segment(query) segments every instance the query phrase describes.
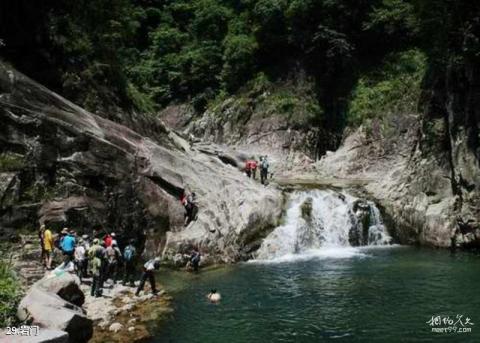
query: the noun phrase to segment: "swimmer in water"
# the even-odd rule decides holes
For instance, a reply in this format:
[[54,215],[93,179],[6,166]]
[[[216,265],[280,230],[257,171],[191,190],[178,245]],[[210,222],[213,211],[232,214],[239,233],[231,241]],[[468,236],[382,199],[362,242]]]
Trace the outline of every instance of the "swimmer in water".
[[220,302],[221,298],[221,297],[220,293],[217,293],[216,289],[212,289],[208,295],[207,296],[207,297],[211,303],[216,303]]

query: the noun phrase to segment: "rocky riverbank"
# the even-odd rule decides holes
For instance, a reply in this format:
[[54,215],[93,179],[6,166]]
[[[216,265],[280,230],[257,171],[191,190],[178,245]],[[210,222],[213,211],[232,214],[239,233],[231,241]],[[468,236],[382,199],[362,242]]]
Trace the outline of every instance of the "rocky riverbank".
[[86,295],[84,306],[88,316],[93,322],[94,327],[92,339],[88,342],[98,343],[107,342],[140,342],[145,341],[152,337],[148,329],[148,324],[154,322],[158,325],[162,318],[172,312],[170,305],[171,298],[163,291],[155,296],[146,292],[139,297],[135,296],[133,288],[117,284],[117,285],[104,288],[104,293],[102,297],[97,298],[89,296],[89,286],[82,286],[81,288]]
[[[110,284],[106,286],[102,297],[92,297],[89,293],[91,280],[87,279],[82,285],[77,276],[63,271],[55,270],[46,274],[29,288],[18,306],[17,315],[20,323],[39,327],[39,332],[31,337],[36,343],[47,342],[106,342],[141,342],[149,339],[151,335],[146,326],[151,322],[158,323],[162,317],[171,312],[170,299],[163,291],[156,295],[145,292],[139,296],[134,296],[134,289],[118,284]],[[12,338],[3,331],[0,335],[0,341],[7,341]],[[16,337],[28,341],[28,337]]]
[[[148,284],[145,291],[139,296],[134,295],[135,289],[118,283],[114,285],[111,281],[105,283],[102,297],[90,297],[91,278],[85,278],[81,284],[76,275],[57,270],[47,272],[40,262],[40,251],[37,238],[32,235],[21,234],[18,242],[2,247],[11,252],[5,256],[10,262],[13,270],[19,279],[24,296],[19,306],[17,314],[20,320],[18,324],[38,325],[40,330],[35,342],[83,342],[87,338],[72,336],[69,332],[82,330],[92,335],[88,342],[141,342],[149,339],[151,334],[148,330],[148,325],[153,322],[159,323],[164,316],[171,312],[170,303],[171,299],[163,290],[155,296],[149,293]],[[0,335],[0,343],[9,339],[3,331]],[[29,337],[22,337],[26,342]]]

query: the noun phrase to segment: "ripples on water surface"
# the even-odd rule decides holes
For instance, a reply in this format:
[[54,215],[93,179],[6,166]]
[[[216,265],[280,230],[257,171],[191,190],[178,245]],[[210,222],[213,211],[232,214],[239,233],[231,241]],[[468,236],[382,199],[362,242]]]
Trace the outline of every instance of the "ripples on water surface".
[[[157,332],[155,342],[317,342],[326,341],[349,342],[480,342],[480,257],[474,254],[460,253],[453,255],[446,251],[398,247],[361,249],[348,248],[327,252],[314,251],[273,263],[247,263],[204,272],[197,275],[177,272],[158,274],[175,298],[175,313]],[[468,315],[474,324],[471,333],[455,334],[440,334],[431,332],[431,328],[426,322],[434,315],[449,315],[454,318],[456,314]],[[219,306],[207,303],[205,296],[212,287],[222,293],[223,299]]]

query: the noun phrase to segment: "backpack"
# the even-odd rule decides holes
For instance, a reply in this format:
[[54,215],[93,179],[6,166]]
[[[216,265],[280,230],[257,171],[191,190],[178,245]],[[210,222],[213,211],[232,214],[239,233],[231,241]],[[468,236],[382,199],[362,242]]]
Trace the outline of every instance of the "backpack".
[[126,247],[125,248],[123,256],[125,261],[129,262],[133,260],[135,253],[135,248],[130,245],[129,245]]
[[266,159],[263,159],[261,165],[262,169],[267,169],[268,167],[268,163]]

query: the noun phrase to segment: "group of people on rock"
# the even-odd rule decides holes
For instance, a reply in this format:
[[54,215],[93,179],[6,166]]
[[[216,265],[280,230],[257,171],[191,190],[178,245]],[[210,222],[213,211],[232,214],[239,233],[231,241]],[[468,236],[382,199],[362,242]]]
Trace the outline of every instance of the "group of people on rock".
[[[48,270],[52,270],[53,255],[56,248],[63,254],[63,261],[56,269],[77,273],[81,281],[91,275],[92,279],[91,286],[91,295],[98,297],[102,295],[104,284],[109,278],[115,285],[121,275],[120,267],[123,266],[123,284],[135,287],[136,268],[138,257],[134,239],[130,239],[121,252],[114,232],[105,234],[102,238],[96,237],[92,239],[86,234],[79,237],[75,231],[64,228],[55,239],[51,230],[42,224],[39,231],[40,244],[42,249],[42,262]],[[157,294],[154,271],[160,267],[160,258],[155,258],[146,262],[143,266],[142,275],[136,292],[137,296],[143,289],[147,280],[150,282],[152,293]]]
[[253,156],[251,159],[246,160],[244,169],[247,176],[250,178],[256,179],[256,175],[257,169],[260,169],[260,178],[261,184],[265,185],[267,182],[269,165],[268,158],[265,154],[265,156],[260,156],[259,161],[258,163]]

